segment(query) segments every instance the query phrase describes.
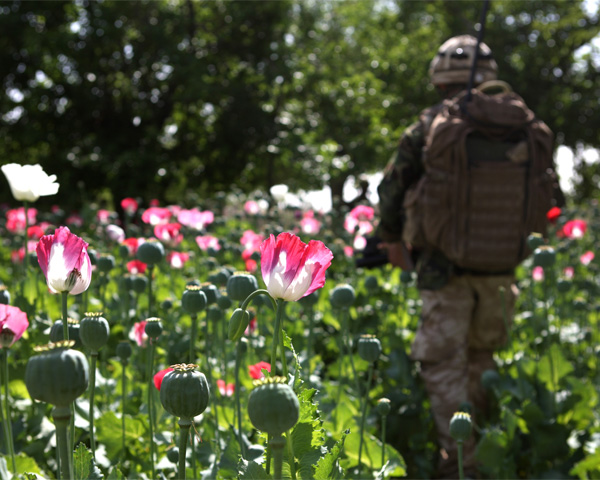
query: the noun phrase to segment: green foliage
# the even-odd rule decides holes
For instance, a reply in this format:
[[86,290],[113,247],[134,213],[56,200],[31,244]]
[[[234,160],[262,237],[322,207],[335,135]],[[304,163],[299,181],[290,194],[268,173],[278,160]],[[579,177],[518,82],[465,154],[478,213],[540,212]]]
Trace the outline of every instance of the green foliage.
[[75,478],[85,480],[100,480],[104,478],[101,472],[95,464],[93,457],[92,452],[88,449],[83,444],[79,444],[75,450],[73,457],[73,467]]

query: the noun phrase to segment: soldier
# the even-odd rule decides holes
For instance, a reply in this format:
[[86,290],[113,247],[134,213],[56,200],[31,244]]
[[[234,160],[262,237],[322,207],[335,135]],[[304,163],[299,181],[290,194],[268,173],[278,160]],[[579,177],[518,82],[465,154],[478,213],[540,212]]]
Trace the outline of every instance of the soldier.
[[[405,130],[395,156],[386,167],[383,179],[378,187],[380,215],[378,232],[391,264],[410,271],[415,263],[422,304],[422,317],[411,351],[411,359],[420,362],[420,374],[429,395],[440,448],[440,460],[437,473],[439,478],[458,478],[457,448],[449,432],[449,421],[461,403],[467,401],[475,407],[475,413],[485,410],[486,404],[485,393],[481,385],[481,375],[486,369],[496,369],[493,353],[507,341],[507,326],[502,312],[506,312],[510,325],[516,294],[514,271],[493,271],[459,268],[437,248],[415,248],[405,242],[407,226],[406,193],[418,183],[425,173],[423,154],[433,120],[443,107],[442,103],[422,111],[417,122]],[[476,65],[473,63],[478,40],[468,34],[450,38],[441,46],[429,69],[431,82],[446,100],[465,91],[474,67],[474,86],[497,78],[497,66],[487,45],[480,42]],[[464,466],[466,475],[476,475],[475,441],[472,436],[464,445]],[[501,288],[505,296],[498,294]]]

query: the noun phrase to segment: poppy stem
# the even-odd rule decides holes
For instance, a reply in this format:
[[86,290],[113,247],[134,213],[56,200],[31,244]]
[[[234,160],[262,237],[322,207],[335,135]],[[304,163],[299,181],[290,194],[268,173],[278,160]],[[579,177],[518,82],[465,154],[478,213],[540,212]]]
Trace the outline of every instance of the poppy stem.
[[[276,319],[273,338],[271,357],[271,372],[274,376],[276,373],[277,346],[282,342],[282,319],[284,311],[285,305],[285,301],[282,299],[277,299],[277,304]],[[282,351],[282,358],[284,375],[287,379],[287,367],[285,359],[285,356]],[[282,345],[282,349],[283,351],[283,343]]]
[[63,332],[63,340],[69,340],[68,321],[68,293],[69,292],[65,291],[61,293],[62,307]]
[[13,472],[17,473],[12,430],[12,424],[10,408],[8,394],[9,396],[9,380],[8,357],[8,348],[2,348],[2,358],[4,365],[4,406],[6,413],[6,418],[4,418],[4,409],[0,405],[0,410],[2,410],[2,422],[5,427],[5,442],[7,446],[7,449],[11,457]]

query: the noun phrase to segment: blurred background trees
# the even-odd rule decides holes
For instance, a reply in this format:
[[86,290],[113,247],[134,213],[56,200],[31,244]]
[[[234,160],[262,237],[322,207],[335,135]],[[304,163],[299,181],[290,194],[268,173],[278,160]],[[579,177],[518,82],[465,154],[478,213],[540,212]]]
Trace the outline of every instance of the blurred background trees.
[[[334,195],[340,195],[347,178],[382,170],[403,130],[424,107],[438,100],[427,80],[427,68],[439,45],[453,34],[476,33],[482,2],[375,0],[362,2],[266,1],[261,2],[170,0],[125,2],[105,1],[11,1],[0,2],[0,77],[4,94],[0,96],[0,162],[40,163],[48,173],[57,174],[62,187],[53,201],[67,207],[97,200],[113,208],[125,195],[191,205],[233,186],[242,191],[264,190],[277,183],[287,183],[292,190],[331,187]],[[598,147],[600,126],[600,55],[597,42],[600,30],[598,1],[492,1],[484,40],[492,48],[500,70],[500,78],[509,82],[557,134],[557,143],[578,151]],[[575,194],[578,201],[597,196],[598,168],[579,162],[580,184]],[[0,201],[10,201],[9,189],[3,189]]]

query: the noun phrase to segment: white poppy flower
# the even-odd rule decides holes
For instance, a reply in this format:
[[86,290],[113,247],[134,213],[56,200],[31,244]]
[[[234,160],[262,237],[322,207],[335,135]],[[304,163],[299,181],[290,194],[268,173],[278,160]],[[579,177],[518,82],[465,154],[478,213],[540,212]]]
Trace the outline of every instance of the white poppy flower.
[[34,202],[41,196],[55,195],[58,191],[59,185],[56,181],[56,175],[47,175],[39,164],[33,165],[21,165],[14,163],[2,165],[1,169],[7,179],[12,192],[13,197],[17,200],[21,201]]

